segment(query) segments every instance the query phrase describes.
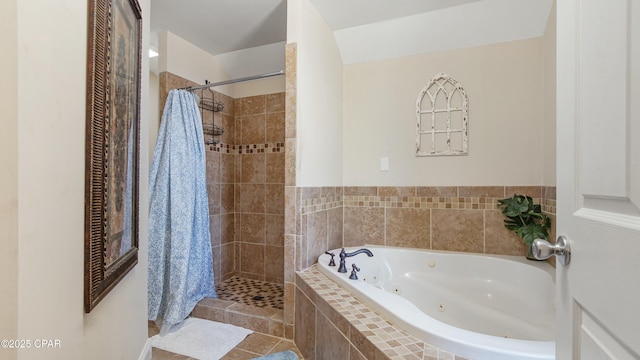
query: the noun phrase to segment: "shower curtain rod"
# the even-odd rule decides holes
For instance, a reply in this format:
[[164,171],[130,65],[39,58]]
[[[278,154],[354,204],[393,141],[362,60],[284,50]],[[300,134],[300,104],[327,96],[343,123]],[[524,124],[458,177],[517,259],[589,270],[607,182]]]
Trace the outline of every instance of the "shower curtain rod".
[[215,83],[211,83],[203,85],[189,87],[185,88],[181,88],[181,90],[186,90],[190,91],[225,85],[241,82],[259,79],[277,76],[285,75],[285,71],[281,69],[281,71],[252,76],[236,79],[223,81]]

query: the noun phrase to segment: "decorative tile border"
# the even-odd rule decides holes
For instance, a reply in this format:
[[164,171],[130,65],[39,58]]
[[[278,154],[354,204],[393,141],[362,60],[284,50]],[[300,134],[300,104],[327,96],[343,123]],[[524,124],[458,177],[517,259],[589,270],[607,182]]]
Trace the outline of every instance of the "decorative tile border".
[[[343,334],[347,339],[364,338],[367,344],[360,344],[361,348],[356,347],[360,351],[372,350],[376,359],[449,360],[464,360],[466,359],[426,343],[398,328],[359,300],[346,290],[324,276],[315,265],[302,272],[295,273],[302,283],[297,283],[299,287],[308,297],[316,300],[316,305],[321,300],[351,325],[351,334]],[[355,335],[352,331],[357,331],[360,335]],[[325,307],[321,305],[318,310]],[[313,295],[308,293],[313,291]]]
[[556,214],[556,200],[554,199],[543,199],[541,200],[542,210],[543,212],[554,215]]
[[284,143],[270,143],[258,144],[238,145],[234,145],[222,143],[206,145],[209,151],[229,154],[234,155],[244,154],[261,153],[267,153],[284,152]]
[[500,198],[488,197],[408,197],[386,196],[344,196],[344,206],[363,207],[405,208],[442,209],[497,209],[497,200]]
[[208,150],[211,151],[230,154],[237,154],[236,146],[234,145],[227,144],[223,143],[218,143],[214,144],[206,145]]
[[335,195],[337,196],[332,196],[316,198],[308,199],[302,201],[300,206],[302,215],[323,211],[328,210],[335,208],[339,208],[343,206],[343,197],[339,195]]
[[239,154],[263,153],[268,152],[284,152],[284,143],[273,143],[271,144],[267,143],[265,144],[257,144],[243,145],[239,146]]
[[[301,213],[306,214],[326,210],[343,206],[360,207],[405,208],[438,209],[489,210],[495,210],[499,209],[497,201],[506,196],[466,196],[462,197],[422,196],[390,196],[368,195],[346,195],[324,196],[320,194],[313,198],[303,199],[300,204]],[[542,197],[534,197],[534,201],[542,205],[543,212],[556,215],[555,187],[539,187]],[[481,186],[476,187],[465,187],[466,190],[471,189],[482,189],[487,187]],[[377,188],[376,192],[379,193],[383,188]],[[543,196],[553,196],[553,198],[546,198]],[[371,189],[363,187],[361,189]]]
[[[343,206],[358,207],[404,208],[441,209],[477,209],[494,210],[498,209],[497,201],[501,198],[485,197],[448,198],[438,197],[411,197],[369,196],[336,196],[332,197],[324,197],[304,200],[301,204],[301,208],[302,214],[306,214],[326,210]],[[534,201],[541,204],[543,212],[555,214],[556,210],[556,200],[536,198]]]

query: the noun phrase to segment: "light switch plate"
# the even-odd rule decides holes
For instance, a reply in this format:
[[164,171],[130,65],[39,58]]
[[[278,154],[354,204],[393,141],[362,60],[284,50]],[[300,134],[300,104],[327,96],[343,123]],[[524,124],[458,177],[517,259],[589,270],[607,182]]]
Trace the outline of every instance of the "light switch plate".
[[389,169],[389,158],[387,157],[381,157],[380,160],[380,170],[383,171],[388,171]]

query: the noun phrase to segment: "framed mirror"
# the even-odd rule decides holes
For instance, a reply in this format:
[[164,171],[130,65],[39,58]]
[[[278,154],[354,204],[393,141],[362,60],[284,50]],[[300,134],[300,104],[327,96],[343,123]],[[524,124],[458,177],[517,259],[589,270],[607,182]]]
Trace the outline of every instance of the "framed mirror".
[[90,312],[138,262],[139,131],[140,113],[142,11],[137,0],[89,0],[86,137],[85,212],[85,289],[84,294],[85,312]]

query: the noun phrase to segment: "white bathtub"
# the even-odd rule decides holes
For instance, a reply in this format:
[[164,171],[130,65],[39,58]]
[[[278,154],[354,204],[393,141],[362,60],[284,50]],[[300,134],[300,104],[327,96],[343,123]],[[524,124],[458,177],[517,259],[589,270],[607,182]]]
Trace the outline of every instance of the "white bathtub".
[[[421,340],[450,352],[476,360],[555,359],[555,300],[554,269],[546,263],[529,261],[523,257],[486,255],[375,246],[367,246],[375,257],[360,254],[346,259],[347,274],[337,273],[337,267],[328,266],[330,255],[322,254],[318,260],[320,271],[355,295],[398,326]],[[348,279],[354,263],[361,269],[356,280]],[[339,265],[339,249],[330,251],[335,254],[335,263]],[[348,253],[363,247],[345,248]]]

